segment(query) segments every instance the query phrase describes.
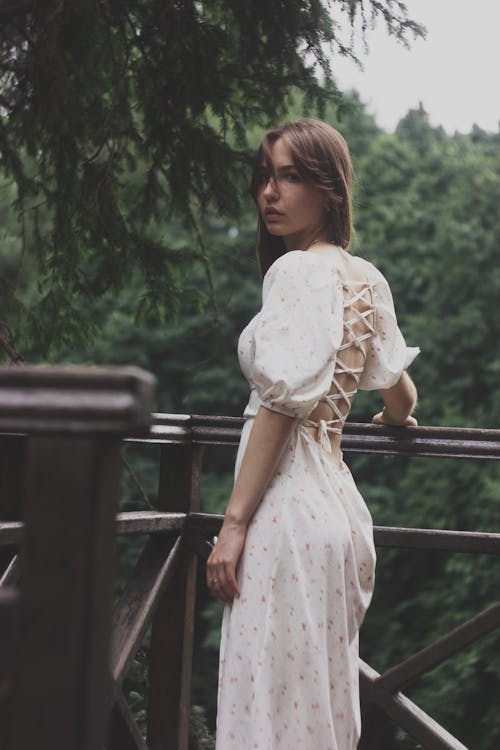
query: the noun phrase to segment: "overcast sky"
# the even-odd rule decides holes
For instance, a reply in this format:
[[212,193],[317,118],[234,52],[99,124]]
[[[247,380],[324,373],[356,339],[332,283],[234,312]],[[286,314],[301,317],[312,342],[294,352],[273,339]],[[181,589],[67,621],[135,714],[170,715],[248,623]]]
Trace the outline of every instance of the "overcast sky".
[[364,54],[362,45],[358,45],[357,52],[365,68],[364,72],[344,58],[336,57],[332,66],[340,89],[356,88],[380,126],[392,132],[401,117],[421,101],[429,114],[432,125],[441,125],[450,133],[456,131],[469,132],[474,122],[487,131],[498,132],[500,116],[500,0],[406,0],[410,17],[427,27],[427,38],[412,41],[410,52],[387,34],[381,20],[367,35],[369,55]]

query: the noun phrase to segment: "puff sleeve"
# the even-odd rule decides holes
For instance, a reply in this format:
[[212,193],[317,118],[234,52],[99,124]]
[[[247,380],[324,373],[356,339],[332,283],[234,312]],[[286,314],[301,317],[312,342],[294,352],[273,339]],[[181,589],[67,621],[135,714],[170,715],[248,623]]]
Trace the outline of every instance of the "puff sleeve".
[[404,371],[421,351],[418,347],[408,347],[398,325],[391,291],[388,282],[379,270],[371,266],[373,300],[375,311],[375,334],[371,340],[368,350],[364,369],[358,387],[363,390],[386,389],[394,385],[399,379]]
[[319,257],[303,251],[290,251],[276,260],[265,275],[263,287],[263,305],[253,330],[253,364],[251,378],[262,404],[268,409],[301,419],[307,418],[322,396],[329,392],[335,365],[336,352],[342,340],[343,322],[342,290],[338,275]]

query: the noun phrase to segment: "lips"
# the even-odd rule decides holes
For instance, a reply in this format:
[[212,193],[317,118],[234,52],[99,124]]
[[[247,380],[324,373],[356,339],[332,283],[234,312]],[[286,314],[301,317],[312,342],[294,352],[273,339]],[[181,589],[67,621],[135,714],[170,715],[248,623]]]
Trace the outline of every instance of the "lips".
[[276,220],[283,216],[283,213],[274,208],[269,207],[265,209],[264,214],[267,220]]

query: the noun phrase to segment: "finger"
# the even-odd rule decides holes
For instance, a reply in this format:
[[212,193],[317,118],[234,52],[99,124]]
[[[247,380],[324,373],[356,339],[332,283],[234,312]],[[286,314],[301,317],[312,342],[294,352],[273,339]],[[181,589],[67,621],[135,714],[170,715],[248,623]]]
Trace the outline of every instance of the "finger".
[[234,593],[232,588],[227,582],[222,586],[220,588],[219,593],[221,597],[227,603],[231,603],[234,598]]
[[219,597],[218,598],[225,604],[230,604],[234,601],[234,596],[231,595],[224,591],[219,593]]
[[224,603],[231,603],[233,598],[230,593],[227,589],[226,586],[222,586],[218,583],[213,585],[212,590],[213,595]]
[[214,593],[217,591],[219,582],[218,579],[217,571],[209,569],[207,572],[207,585],[210,590]]
[[224,574],[225,572],[225,577],[224,582],[222,588],[225,596],[231,601],[233,600],[235,596],[239,596],[240,593],[235,574],[235,566],[232,564],[226,564]]
[[232,567],[226,572],[227,580],[227,584],[230,588],[232,596],[240,597],[240,591],[234,567]]
[[213,564],[210,561],[210,557],[207,562],[206,571],[206,582],[209,589],[211,589],[213,585],[213,581],[216,576],[216,574],[213,568]]
[[226,604],[226,603],[230,603],[231,601],[222,590],[218,587],[212,586],[210,590],[211,590],[212,595],[223,603]]
[[410,415],[411,416],[408,416],[404,423],[404,425],[409,426],[415,426],[418,424],[416,418]]
[[211,561],[209,556],[207,563],[207,585],[212,594],[226,603],[232,602],[235,596],[239,596],[240,592],[235,573],[235,565],[232,563]]
[[216,571],[207,571],[207,584],[208,588],[215,592],[218,590],[220,584],[218,575]]
[[225,564],[220,564],[218,567],[214,582],[214,594],[225,603],[231,603],[234,597],[234,591],[228,579],[228,570]]
[[207,575],[207,584],[212,594],[225,603],[229,603],[228,595],[225,588],[226,582],[224,567],[219,564],[212,566]]
[[222,564],[217,560],[217,556],[214,549],[212,551],[207,559],[206,566],[207,585],[210,585],[210,582],[218,578],[219,576],[219,570]]
[[225,566],[226,565],[222,564],[218,566],[217,577],[217,582],[218,590],[220,594],[226,597],[228,593],[227,584],[227,578]]

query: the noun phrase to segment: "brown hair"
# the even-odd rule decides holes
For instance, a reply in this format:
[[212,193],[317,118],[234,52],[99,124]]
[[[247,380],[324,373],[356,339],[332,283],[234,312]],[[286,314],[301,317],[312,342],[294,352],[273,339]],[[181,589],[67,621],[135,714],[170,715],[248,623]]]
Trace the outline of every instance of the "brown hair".
[[[328,240],[347,250],[353,233],[352,220],[352,168],[348,146],[342,135],[335,129],[326,123],[315,119],[306,118],[300,120],[288,122],[266,134],[255,156],[250,193],[256,202],[258,189],[258,178],[263,162],[267,165],[271,165],[271,148],[275,141],[283,137],[292,151],[295,166],[302,177],[325,193],[328,222],[327,220]],[[274,261],[286,251],[282,238],[269,233],[259,214],[258,221],[257,257],[262,277]]]

